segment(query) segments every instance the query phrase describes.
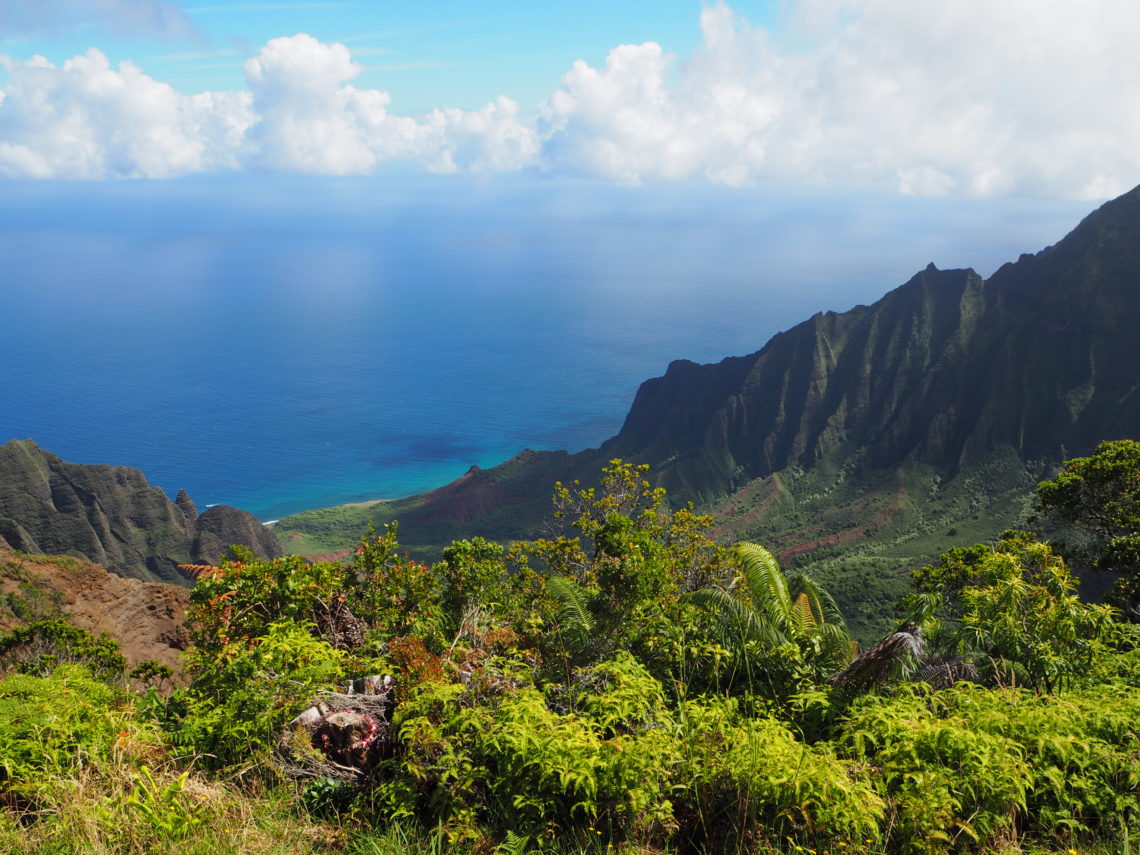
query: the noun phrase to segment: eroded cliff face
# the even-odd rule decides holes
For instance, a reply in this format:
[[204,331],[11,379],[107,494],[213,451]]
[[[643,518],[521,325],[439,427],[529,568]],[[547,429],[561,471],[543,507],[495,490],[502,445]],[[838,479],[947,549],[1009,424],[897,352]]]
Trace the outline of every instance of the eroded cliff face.
[[1089,449],[1101,439],[1140,434],[1140,338],[1135,333],[1140,317],[1140,187],[1094,212],[1058,245],[1006,265],[985,281],[972,270],[938,270],[932,265],[871,306],[818,315],[777,336],[756,354],[706,366],[675,362],[664,376],[643,384],[621,432],[603,446],[604,453],[651,462],[661,482],[685,497],[706,500],[790,467],[810,469],[826,461],[858,470],[888,471],[911,461],[934,466],[951,477],[962,467],[992,456],[999,447],[1015,449],[1022,457],[1055,462]]
[[190,497],[181,491],[173,503],[160,488],[150,486],[141,472],[131,468],[67,463],[29,440],[14,440],[0,447],[0,537],[20,552],[73,555],[103,565],[117,574],[152,581],[185,582],[177,570],[178,563],[214,563],[234,544],[246,545],[261,557],[275,557],[283,553],[275,535],[251,515],[238,509],[216,506],[199,515]]
[[[495,537],[529,536],[549,509],[550,488],[555,480],[595,479],[603,464],[615,457],[651,464],[652,477],[678,502],[693,501],[707,509],[732,499],[729,516],[746,518],[745,528],[725,528],[725,538],[764,534],[764,514],[745,506],[751,494],[787,482],[848,497],[891,495],[890,520],[898,516],[918,473],[928,483],[943,486],[994,468],[993,460],[1026,483],[1001,487],[1003,499],[1069,457],[1088,452],[1101,440],[1140,435],[1140,194],[1140,187],[1094,211],[1057,245],[1007,264],[986,280],[972,270],[940,270],[931,265],[869,307],[819,314],[771,339],[759,352],[706,366],[680,360],[641,387],[620,432],[597,449],[573,454],[527,453],[499,467],[470,474],[445,488],[391,505],[384,513],[400,514],[402,541],[415,545],[421,528],[438,542],[440,533],[462,537],[490,523]],[[781,487],[768,509],[787,508],[804,500]],[[854,533],[869,526],[854,509],[845,525]],[[439,520],[456,520],[456,526],[443,533]],[[823,534],[814,532],[803,543],[818,543]]]
[[110,573],[98,565],[77,559],[55,560],[49,557],[15,553],[0,546],[0,631],[34,620],[61,615],[71,624],[98,634],[105,632],[120,643],[131,668],[150,658],[170,667],[177,673],[182,669],[181,654],[189,645],[189,638],[183,626],[184,613],[189,600],[189,590],[175,585],[145,582]]

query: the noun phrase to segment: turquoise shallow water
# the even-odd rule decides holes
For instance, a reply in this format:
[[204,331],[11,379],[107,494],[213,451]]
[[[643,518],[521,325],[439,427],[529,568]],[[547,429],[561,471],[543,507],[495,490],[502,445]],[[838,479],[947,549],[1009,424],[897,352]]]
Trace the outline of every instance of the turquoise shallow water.
[[449,178],[341,180],[244,179],[115,184],[9,184],[0,186],[0,440],[29,437],[68,460],[134,465],[171,493],[185,487],[199,504],[234,503],[268,519],[307,508],[421,491],[460,476],[470,465],[493,466],[525,447],[578,449],[595,445],[618,430],[639,383],[681,357],[707,362],[758,349],[772,334],[822,309],[842,309],[875,299],[932,260],[944,267],[973,263],[984,275],[1003,260],[1058,239],[1090,205],[1083,203],[1004,203],[942,203],[684,187],[618,188],[527,180],[483,184]]

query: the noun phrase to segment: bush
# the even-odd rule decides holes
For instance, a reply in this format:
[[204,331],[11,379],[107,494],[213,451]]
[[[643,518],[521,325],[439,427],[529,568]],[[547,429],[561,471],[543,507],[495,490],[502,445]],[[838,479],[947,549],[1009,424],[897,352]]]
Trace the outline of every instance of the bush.
[[0,734],[0,789],[33,792],[46,775],[66,774],[84,765],[112,759],[125,735],[149,734],[148,739],[158,742],[148,727],[136,721],[130,697],[95,677],[84,667],[69,663],[56,668],[49,678],[28,674],[13,674],[0,681]]
[[104,633],[97,637],[88,631],[69,625],[62,618],[35,622],[24,627],[18,627],[0,638],[0,664],[18,670],[22,673],[46,676],[63,663],[83,664],[90,673],[106,681],[118,681],[122,676],[128,662],[121,654],[119,644]]
[[1140,817],[1140,748],[1136,722],[1140,720],[1140,696],[1125,686],[1086,689],[1061,697],[1035,694],[1025,690],[991,690],[965,683],[937,693],[913,687],[891,698],[869,697],[857,700],[839,738],[846,755],[877,768],[876,782],[891,807],[894,844],[909,852],[946,852],[969,843],[986,852],[1006,837],[1026,836],[1063,841],[1075,835],[1114,840]]
[[191,660],[192,686],[175,694],[168,705],[175,720],[171,725],[174,742],[201,755],[208,766],[257,765],[267,758],[285,724],[308,705],[316,690],[343,682],[345,655],[314,635],[304,626],[286,622],[271,623],[265,636],[248,645],[231,643],[212,654],[197,650]]
[[858,850],[878,837],[885,804],[856,766],[837,757],[829,745],[803,745],[782,723],[767,717],[740,716],[735,700],[712,699],[683,703],[681,710],[681,742],[683,761],[677,770],[678,812],[684,834],[692,844],[716,850],[740,846],[772,845],[780,838],[798,839],[821,851]]

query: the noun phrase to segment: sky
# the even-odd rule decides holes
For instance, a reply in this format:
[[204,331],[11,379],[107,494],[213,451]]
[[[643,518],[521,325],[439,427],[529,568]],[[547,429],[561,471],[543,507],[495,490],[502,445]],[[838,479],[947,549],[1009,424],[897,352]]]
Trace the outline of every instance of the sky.
[[939,197],[1106,199],[1140,183],[1140,4],[1133,0],[770,0],[641,0],[526,3],[515,0],[279,0],[0,0],[0,177],[17,180],[158,180],[205,174],[382,175],[399,172],[571,178],[625,185],[689,182],[752,188],[794,185]]

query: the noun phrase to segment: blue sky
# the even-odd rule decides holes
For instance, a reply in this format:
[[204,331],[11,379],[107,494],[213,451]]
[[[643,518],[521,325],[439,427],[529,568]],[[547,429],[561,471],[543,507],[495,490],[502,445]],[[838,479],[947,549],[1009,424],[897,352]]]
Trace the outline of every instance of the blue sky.
[[[547,97],[576,59],[600,65],[616,44],[657,41],[669,52],[687,56],[699,42],[699,3],[694,0],[629,0],[619,3],[586,0],[576,3],[497,2],[476,3],[447,0],[327,2],[245,2],[241,0],[203,0],[180,8],[192,29],[168,28],[166,37],[140,26],[127,35],[120,26],[100,26],[90,18],[72,28],[45,28],[3,39],[3,49],[21,57],[37,52],[59,64],[95,44],[114,61],[131,59],[184,93],[244,87],[243,62],[272,38],[305,32],[324,42],[340,42],[349,47],[364,69],[355,82],[362,87],[392,90],[402,112],[421,113],[442,106],[476,109],[503,93],[531,107]],[[771,23],[779,12],[770,0],[748,0],[733,5],[756,23]]]
[[744,187],[780,183],[877,190],[922,196],[1104,199],[1140,181],[1140,9],[1134,0],[1088,0],[1078,6],[1023,0],[775,0],[531,3],[514,0],[387,2],[172,0],[0,0],[0,176],[19,179],[166,178],[203,173],[383,174],[390,171],[571,176],[624,184],[691,181]]

